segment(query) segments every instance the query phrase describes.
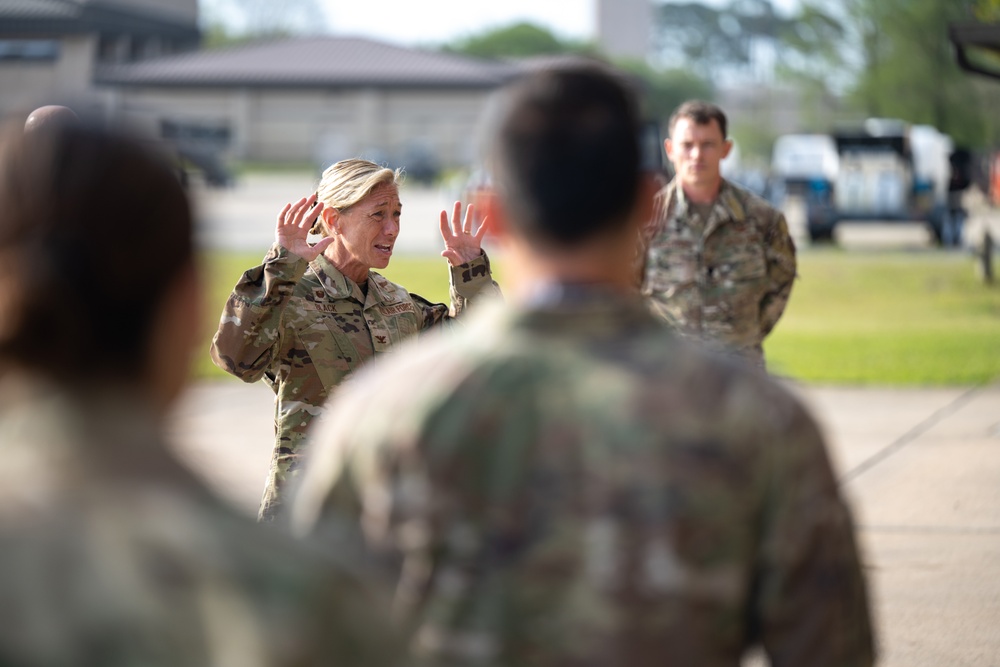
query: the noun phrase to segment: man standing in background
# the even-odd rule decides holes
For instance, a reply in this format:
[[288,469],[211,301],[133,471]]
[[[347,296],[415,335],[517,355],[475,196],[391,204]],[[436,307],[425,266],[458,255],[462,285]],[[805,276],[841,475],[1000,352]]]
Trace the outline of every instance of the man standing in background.
[[721,351],[742,357],[755,365],[765,366],[762,344],[785,310],[796,271],[795,249],[783,215],[758,196],[722,178],[720,165],[733,147],[727,136],[727,119],[720,107],[700,101],[687,101],[671,116],[665,150],[676,171],[674,179],[657,194],[653,216],[642,232],[640,261],[644,261],[644,269],[637,278],[654,311],[681,333],[700,340]]

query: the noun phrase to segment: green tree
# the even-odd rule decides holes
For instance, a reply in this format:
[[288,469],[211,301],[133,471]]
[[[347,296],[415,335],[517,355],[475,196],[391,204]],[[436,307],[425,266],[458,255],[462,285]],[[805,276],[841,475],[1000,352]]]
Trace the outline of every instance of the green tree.
[[717,78],[721,75],[735,75],[745,79],[747,72],[752,73],[756,64],[756,54],[761,52],[761,47],[775,49],[780,43],[781,34],[788,28],[790,20],[778,14],[769,0],[731,0],[727,5],[719,7],[711,6],[698,2],[665,3],[656,6],[654,16],[654,48],[659,62],[695,68],[700,76]]
[[616,64],[642,81],[644,112],[649,119],[658,119],[666,132],[665,124],[672,113],[682,102],[691,99],[712,100],[715,96],[714,88],[710,82],[687,69],[680,68],[666,69],[655,68],[644,62],[630,61],[621,61]]
[[547,29],[531,23],[520,22],[456,40],[441,47],[446,51],[484,58],[511,58],[570,53],[595,54],[599,51],[591,43],[560,39]]
[[1000,0],[976,0],[973,5],[972,12],[976,19],[983,22],[995,22],[1000,21]]
[[863,60],[849,98],[855,108],[866,115],[902,118],[910,122],[930,124],[947,133],[958,143],[971,146],[985,145],[996,135],[996,122],[984,96],[990,93],[958,68],[947,34],[948,23],[969,19],[972,4],[963,0],[847,0],[847,20],[862,48]]
[[[820,4],[821,0],[806,0],[800,4],[797,14],[780,30],[778,48],[781,54],[777,67],[779,76],[800,83],[806,83],[827,90],[838,88],[836,73],[846,71],[847,65],[844,55],[844,43],[848,33],[841,20],[827,10],[826,3]],[[839,83],[841,88],[851,82],[841,77]]]
[[[929,124],[952,136],[956,143],[974,147],[993,143],[1000,134],[1000,125],[990,111],[999,101],[997,84],[977,80],[958,69],[947,31],[948,24],[1000,11],[1000,0],[840,0],[836,3],[805,0],[782,38],[779,73],[803,91],[804,109],[813,111],[813,121],[828,121],[847,115],[855,119],[872,116],[901,118],[912,123]],[[834,96],[841,97],[841,105],[834,103]]]
[[[446,51],[483,58],[523,58],[542,55],[580,55],[608,61],[594,43],[560,39],[545,28],[529,23],[518,23],[463,38],[442,47]],[[693,98],[710,99],[714,98],[714,88],[708,80],[685,68],[662,69],[651,66],[647,63],[635,61],[621,61],[613,63],[639,80],[645,117],[665,123],[670,114],[684,100]]]
[[201,20],[203,31],[203,47],[215,48],[263,38],[287,37],[296,34],[323,32],[329,26],[318,0],[201,0]]

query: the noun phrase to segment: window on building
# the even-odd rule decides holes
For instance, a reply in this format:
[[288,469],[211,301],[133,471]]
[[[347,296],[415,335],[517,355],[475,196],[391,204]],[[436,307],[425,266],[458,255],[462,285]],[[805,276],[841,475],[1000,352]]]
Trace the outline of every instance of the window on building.
[[131,49],[131,40],[128,35],[112,34],[105,34],[100,37],[98,49],[98,60],[102,63],[121,63],[128,62]]
[[22,40],[0,39],[0,61],[53,61],[59,58],[59,42],[55,40]]

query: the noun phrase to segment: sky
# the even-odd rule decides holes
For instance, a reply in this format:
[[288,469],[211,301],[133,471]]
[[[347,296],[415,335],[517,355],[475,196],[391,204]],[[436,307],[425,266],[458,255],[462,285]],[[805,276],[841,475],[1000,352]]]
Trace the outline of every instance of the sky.
[[[334,34],[364,36],[404,45],[435,45],[520,21],[527,21],[544,26],[562,38],[591,39],[595,34],[596,0],[316,0],[327,16],[328,31]],[[778,11],[790,11],[798,5],[799,0],[771,0]],[[231,0],[201,0],[203,8],[224,8]],[[705,4],[717,6],[727,4],[727,0],[705,0]]]
[[370,0],[366,2],[347,0],[321,0],[332,29],[337,34],[360,34],[405,44],[439,43],[520,21],[528,21],[545,26],[560,37],[586,39],[594,34],[595,0]]

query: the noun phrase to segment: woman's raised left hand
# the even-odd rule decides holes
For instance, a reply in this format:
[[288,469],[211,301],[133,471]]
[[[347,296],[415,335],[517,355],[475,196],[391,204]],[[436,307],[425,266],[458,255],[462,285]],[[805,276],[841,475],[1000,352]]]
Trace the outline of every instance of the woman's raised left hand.
[[473,204],[469,204],[466,208],[464,220],[461,219],[462,205],[460,201],[455,201],[451,222],[446,210],[442,210],[440,218],[440,231],[445,244],[445,249],[440,255],[446,258],[451,266],[457,266],[473,260],[481,255],[482,240],[485,235],[487,221],[484,217],[477,230],[473,230],[474,210]]

